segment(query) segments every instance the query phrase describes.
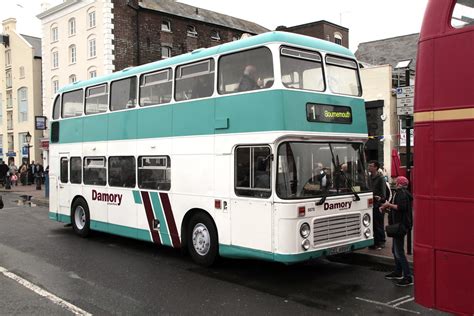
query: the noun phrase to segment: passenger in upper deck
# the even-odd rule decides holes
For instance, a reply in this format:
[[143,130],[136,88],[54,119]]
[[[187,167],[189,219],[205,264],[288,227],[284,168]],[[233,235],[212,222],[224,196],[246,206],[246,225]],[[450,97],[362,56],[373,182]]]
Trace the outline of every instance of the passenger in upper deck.
[[247,91],[259,89],[261,88],[263,83],[261,79],[257,77],[257,68],[253,65],[247,65],[244,70],[244,72],[238,86],[238,91]]

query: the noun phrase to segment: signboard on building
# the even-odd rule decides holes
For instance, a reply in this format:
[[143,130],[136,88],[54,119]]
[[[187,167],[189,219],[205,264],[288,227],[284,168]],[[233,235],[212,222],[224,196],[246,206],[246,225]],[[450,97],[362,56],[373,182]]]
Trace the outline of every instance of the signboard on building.
[[10,152],[7,152],[6,156],[9,157],[16,157],[16,153],[12,151],[8,151]]
[[46,116],[35,116],[35,129],[38,130],[46,130],[47,128],[46,124],[47,120]]
[[47,139],[41,139],[40,141],[40,145],[43,150],[49,150],[49,140]]

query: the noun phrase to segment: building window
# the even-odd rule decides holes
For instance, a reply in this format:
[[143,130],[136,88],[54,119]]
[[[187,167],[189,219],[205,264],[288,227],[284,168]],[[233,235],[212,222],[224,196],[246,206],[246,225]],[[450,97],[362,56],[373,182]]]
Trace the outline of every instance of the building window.
[[69,36],[72,36],[76,34],[76,23],[75,18],[71,18],[70,20],[69,18],[68,25],[68,31]]
[[187,36],[192,37],[197,37],[198,34],[195,27],[191,25],[188,25],[187,28]]
[[76,76],[77,75],[73,74],[69,76],[69,83],[75,83],[77,80]]
[[22,122],[27,121],[28,117],[28,91],[26,87],[25,87],[18,89],[18,116],[19,122]]
[[165,59],[171,57],[171,47],[166,46],[162,46],[161,49],[161,53],[162,59]]
[[334,32],[335,43],[339,45],[342,45],[342,38],[343,40],[342,34],[341,34],[337,32],[335,34]]
[[69,58],[70,64],[75,64],[77,59],[77,52],[76,47],[75,45],[71,45],[69,48]]
[[96,15],[95,11],[92,11],[88,13],[88,24],[89,28],[92,28],[96,26]]
[[7,128],[8,130],[12,130],[13,128],[13,111],[7,111]]
[[10,152],[14,152],[14,137],[13,133],[8,133],[7,137],[8,139],[8,151]]
[[52,51],[52,69],[55,69],[59,67],[59,55],[58,51],[54,51],[53,53]]
[[161,29],[162,31],[171,32],[171,23],[172,22],[164,20],[166,21],[163,21],[161,25]]
[[239,196],[245,196],[267,198],[271,196],[271,152],[269,147],[259,146],[243,146],[237,148],[235,154],[235,193]]
[[97,71],[95,70],[90,70],[89,73],[89,78],[95,78],[97,75]]
[[[2,95],[0,92],[0,126],[2,125],[3,121],[3,106]],[[2,141],[1,134],[0,136],[0,142]],[[1,144],[0,147],[1,148],[2,148]]]
[[116,157],[109,157],[109,165],[108,180],[109,186],[113,187],[134,188],[136,184],[136,178],[135,171],[136,173],[135,161],[135,157],[131,156],[121,156]]
[[103,157],[90,157],[88,158],[84,158],[84,166],[83,175],[84,179],[83,180],[84,184],[95,185],[99,185],[106,186],[106,159]]
[[9,109],[13,107],[12,99],[12,95],[11,91],[7,91],[6,94],[6,98],[7,106],[6,104],[7,109]]
[[170,190],[171,184],[171,164],[169,156],[142,156],[138,158],[138,184],[139,188],[143,189],[160,190]]
[[214,40],[219,41],[221,40],[219,32],[215,30],[214,29],[211,33],[211,39]]
[[59,38],[58,27],[56,26],[52,26],[51,29],[51,42],[55,42],[58,41],[58,36]]
[[24,66],[20,66],[19,70],[19,74],[21,79],[24,78],[25,78],[25,71]]
[[8,89],[12,87],[12,75],[11,70],[7,70],[6,73],[6,88]]
[[10,67],[11,65],[11,52],[10,50],[6,50],[5,53],[5,65],[6,67]]
[[59,89],[59,80],[57,79],[53,79],[52,82],[52,91],[53,95],[57,93]]
[[88,40],[88,56],[89,58],[93,58],[96,57],[96,39],[94,38],[92,38]]

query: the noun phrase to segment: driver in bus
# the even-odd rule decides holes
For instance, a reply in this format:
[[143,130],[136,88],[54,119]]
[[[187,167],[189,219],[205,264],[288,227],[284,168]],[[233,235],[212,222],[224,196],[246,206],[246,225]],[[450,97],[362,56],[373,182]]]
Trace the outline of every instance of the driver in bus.
[[247,91],[259,89],[262,87],[263,83],[261,79],[257,77],[257,68],[253,65],[247,65],[244,70],[244,72],[238,86],[238,91]]
[[330,181],[329,183],[328,174],[329,170],[326,168],[324,168],[322,162],[317,162],[319,163],[316,163],[314,168],[315,172],[313,177],[308,180],[304,187],[304,190],[307,191],[328,190],[327,189],[329,186]]

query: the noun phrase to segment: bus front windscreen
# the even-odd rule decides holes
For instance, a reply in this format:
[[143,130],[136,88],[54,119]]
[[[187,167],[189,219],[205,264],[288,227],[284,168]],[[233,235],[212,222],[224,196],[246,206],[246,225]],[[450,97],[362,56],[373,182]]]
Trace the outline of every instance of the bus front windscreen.
[[276,190],[279,197],[283,199],[290,199],[311,198],[327,196],[344,195],[361,192],[368,192],[368,176],[365,167],[365,162],[362,143],[351,143],[321,142],[316,143],[304,142],[285,142],[280,145],[278,151],[277,185]]

